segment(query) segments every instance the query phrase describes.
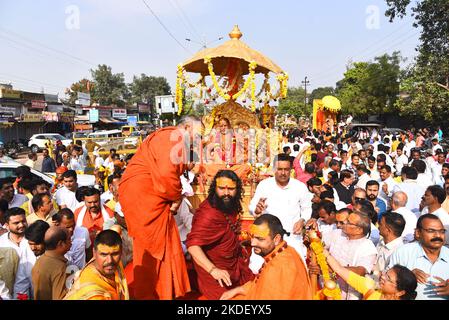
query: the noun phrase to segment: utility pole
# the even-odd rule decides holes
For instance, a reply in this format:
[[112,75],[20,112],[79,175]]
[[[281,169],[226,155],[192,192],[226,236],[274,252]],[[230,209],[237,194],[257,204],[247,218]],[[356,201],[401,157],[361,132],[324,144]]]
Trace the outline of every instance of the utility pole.
[[304,86],[305,91],[304,100],[304,107],[306,107],[307,101],[307,85],[311,82],[307,80],[307,76],[306,75],[304,81],[302,81],[302,83]]

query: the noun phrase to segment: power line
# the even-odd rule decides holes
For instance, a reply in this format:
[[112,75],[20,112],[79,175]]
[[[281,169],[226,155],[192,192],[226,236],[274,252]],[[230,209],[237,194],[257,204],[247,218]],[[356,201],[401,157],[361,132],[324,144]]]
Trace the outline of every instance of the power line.
[[[0,34],[0,38],[16,44],[24,48],[31,50],[35,53],[39,54],[39,52],[41,56],[50,57],[66,64],[73,64],[73,61],[70,61],[65,58],[58,56],[52,55],[51,53],[43,51],[43,50],[38,48],[31,45],[25,44],[19,41],[10,38]],[[11,46],[17,48],[16,46],[10,45]]]
[[[169,1],[171,5],[176,11],[178,16],[185,27],[187,32],[189,32],[193,37],[193,33],[188,31],[188,29],[194,30],[189,24],[189,22],[187,22],[186,17],[181,11],[181,9],[171,0],[169,0]],[[194,40],[200,41],[201,36],[197,39]]]
[[88,65],[91,66],[95,65],[95,63],[89,61],[78,57],[71,54],[58,49],[53,48],[34,40],[26,37],[10,30],[0,27],[0,32],[1,32],[8,35],[9,36],[13,36],[17,38],[20,38],[28,42],[31,42],[37,44],[37,45],[46,49],[71,58],[78,61]]
[[182,9],[182,8],[179,4],[177,0],[174,0],[175,4],[179,9],[181,13],[184,17],[191,28],[198,37],[199,38],[201,38],[200,34],[199,34],[194,26],[191,22],[187,15],[186,15]]
[[[374,42],[363,49],[356,52],[354,56],[358,56],[362,53],[366,51],[370,48],[383,42],[394,34],[398,32],[408,25],[404,23],[402,26],[388,34],[388,35]],[[335,69],[341,65],[340,63],[337,63],[332,65],[324,70],[313,75],[312,74],[312,78],[317,76],[321,76],[322,74],[326,74],[331,70]],[[395,39],[402,37],[403,33],[402,35]],[[406,32],[407,33],[411,32],[410,31],[410,30]]]
[[155,13],[146,2],[147,1],[143,0],[142,1],[151,13],[156,19],[159,23],[170,36],[186,51],[191,54],[193,54],[185,47],[184,47],[170,31],[163,23]]
[[[404,42],[409,39],[413,37],[419,33],[419,31],[414,33],[410,34],[410,31],[409,31],[394,39],[393,41],[401,39],[400,41],[393,44],[394,45],[385,46],[385,44],[379,47],[373,51],[362,56],[358,56],[358,58],[363,59],[368,57],[368,56],[377,54],[381,52],[382,51],[387,51],[391,48],[392,48],[396,47]],[[330,78],[333,75],[340,71],[334,70],[336,71],[332,71],[328,70],[329,71],[325,73],[321,72],[321,76],[314,77],[312,78],[314,81],[322,79]],[[357,58],[357,56],[354,57]],[[403,37],[406,36],[405,38]]]
[[52,86],[50,87],[60,88],[64,88],[67,86],[62,86],[54,84],[43,82],[32,80],[24,77],[18,76],[13,75],[5,73],[0,73],[3,77],[8,77],[15,78],[26,81],[36,83],[41,85]]

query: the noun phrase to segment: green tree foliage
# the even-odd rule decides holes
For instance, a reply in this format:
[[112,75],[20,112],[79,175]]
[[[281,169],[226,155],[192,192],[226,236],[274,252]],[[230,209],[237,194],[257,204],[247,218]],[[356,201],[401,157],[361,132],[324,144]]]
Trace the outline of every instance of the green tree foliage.
[[116,105],[121,107],[125,106],[125,101],[129,98],[129,93],[128,88],[125,82],[124,75],[123,73],[119,73],[115,74],[112,73],[111,67],[104,65],[98,65],[98,69],[91,69],[91,74],[94,82],[94,86],[91,92],[91,98],[93,102],[97,102],[101,105]]
[[303,116],[310,116],[312,110],[309,104],[305,107],[304,102],[304,98],[305,90],[301,87],[289,87],[288,90],[287,97],[284,99],[280,99],[278,109],[278,114],[287,114],[292,115],[296,117]]
[[379,114],[393,112],[395,108],[394,105],[397,99],[399,92],[399,81],[401,74],[400,63],[402,59],[399,52],[395,52],[391,55],[385,54],[375,58],[373,62],[356,62],[349,65],[343,79],[337,82],[336,95],[340,100],[342,105],[342,112],[360,116],[364,116],[372,114]]
[[168,95],[171,93],[171,89],[166,78],[162,77],[148,76],[144,74],[141,74],[140,77],[136,76],[133,77],[133,82],[129,85],[129,89],[131,93],[131,97],[130,102],[135,103],[141,102],[148,103],[154,105],[154,101],[155,96],[162,95]]
[[429,81],[434,75],[429,68],[413,65],[415,66],[410,67],[401,83],[401,96],[396,105],[402,114],[416,118],[423,118],[427,121],[439,124],[448,123],[449,115],[449,91],[437,85],[433,81]]
[[[410,9],[415,19],[413,27],[421,27],[420,44],[417,49],[419,54],[414,64],[409,69],[401,84],[401,97],[398,101],[397,105],[402,114],[422,116],[429,121],[441,123],[449,117],[448,107],[449,101],[449,0],[424,0],[415,3]],[[403,18],[407,13],[411,0],[386,0],[388,7],[386,14],[392,22],[396,17]]]
[[77,93],[79,92],[86,93],[90,93],[90,89],[92,89],[93,85],[93,83],[89,80],[85,78],[73,84],[70,86],[70,90],[66,93],[70,96],[69,97],[67,101],[70,105],[74,105],[77,99]]
[[332,87],[318,87],[311,92],[308,98],[309,100],[309,104],[312,104],[314,99],[321,99],[325,96],[330,95],[335,95],[335,89]]

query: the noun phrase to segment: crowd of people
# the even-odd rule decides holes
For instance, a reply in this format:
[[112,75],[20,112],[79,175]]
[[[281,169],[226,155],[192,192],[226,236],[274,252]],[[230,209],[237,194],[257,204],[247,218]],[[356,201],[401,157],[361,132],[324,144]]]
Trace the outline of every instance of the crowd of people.
[[[187,198],[193,195],[192,182],[198,174],[188,142],[193,140],[198,119],[187,117],[176,126],[159,129],[145,139],[133,157],[122,161],[113,149],[105,160],[99,155],[95,147],[75,144],[70,151],[58,145],[43,156],[54,160],[55,181],[54,186],[32,176],[28,166],[16,168],[16,179],[0,178],[0,295],[2,299],[78,299],[218,299],[314,299],[316,292],[326,286],[322,267],[314,258],[308,245],[308,231],[315,230],[321,237],[327,264],[334,272],[342,300],[371,299],[378,300],[449,299],[449,152],[441,146],[442,131],[425,129],[414,132],[408,131],[397,135],[374,132],[351,134],[344,123],[331,132],[298,129],[285,132],[280,145],[282,151],[273,158],[271,174],[266,174],[256,187],[247,208],[243,207],[243,181],[228,163],[212,176],[206,199],[195,209]],[[91,163],[96,178],[94,187],[78,187],[77,177]],[[240,220],[244,211],[248,211],[255,221],[245,227]]]

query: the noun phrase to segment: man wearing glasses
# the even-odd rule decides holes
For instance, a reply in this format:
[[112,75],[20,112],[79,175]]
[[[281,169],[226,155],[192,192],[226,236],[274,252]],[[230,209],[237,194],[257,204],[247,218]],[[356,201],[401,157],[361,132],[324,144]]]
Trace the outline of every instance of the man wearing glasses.
[[449,249],[444,246],[446,236],[444,227],[440,219],[436,216],[432,214],[424,214],[418,219],[417,226],[415,233],[416,242],[409,243],[397,249],[390,257],[389,267],[399,264],[409,268],[416,276],[418,281],[417,294],[417,300],[449,300]]
[[[346,213],[338,212],[336,219],[343,222],[340,230],[331,231],[328,236],[323,237],[326,247],[332,256],[342,265],[349,270],[354,272],[362,276],[371,273],[373,267],[376,261],[377,251],[372,241],[366,238],[371,228],[371,222],[368,214],[357,210],[348,214],[345,220]],[[357,300],[361,299],[361,295],[341,279],[339,279],[338,283],[342,291],[342,300]]]

